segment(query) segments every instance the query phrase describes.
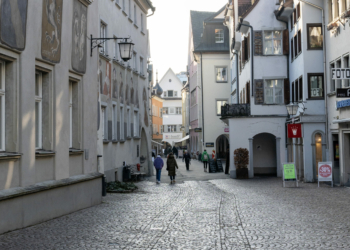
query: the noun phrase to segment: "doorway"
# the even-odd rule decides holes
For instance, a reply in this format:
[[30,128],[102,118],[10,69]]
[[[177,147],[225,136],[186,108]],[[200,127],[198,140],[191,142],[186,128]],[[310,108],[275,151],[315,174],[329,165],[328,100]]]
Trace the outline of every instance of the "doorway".
[[344,133],[343,145],[342,150],[343,148],[342,156],[343,154],[343,160],[344,168],[343,166],[344,172],[344,183],[348,182],[349,183],[350,183],[350,179],[349,181],[350,175],[347,173],[350,173],[350,132],[345,132],[347,133]]
[[220,159],[226,159],[226,153],[228,149],[229,145],[229,141],[226,135],[220,135],[216,140],[216,150],[217,158]]
[[253,139],[253,159],[254,175],[266,175],[277,176],[277,165],[276,142],[276,138],[274,135],[267,133],[262,133],[257,135]]

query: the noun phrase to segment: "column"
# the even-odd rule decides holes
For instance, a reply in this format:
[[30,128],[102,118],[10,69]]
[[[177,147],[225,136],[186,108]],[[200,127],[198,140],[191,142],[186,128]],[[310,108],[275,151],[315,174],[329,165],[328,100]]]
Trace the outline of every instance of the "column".
[[280,144],[281,138],[277,137],[276,138],[276,153],[277,169],[277,177],[282,177],[282,170],[281,157],[280,153],[281,155]]
[[254,172],[253,155],[253,138],[249,138],[249,178],[254,178]]

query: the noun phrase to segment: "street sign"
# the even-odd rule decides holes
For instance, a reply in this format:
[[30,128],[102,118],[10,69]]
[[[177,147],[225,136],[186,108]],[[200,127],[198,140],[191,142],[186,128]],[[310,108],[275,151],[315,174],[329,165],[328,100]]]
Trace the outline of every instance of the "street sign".
[[202,132],[202,128],[196,128],[195,127],[194,132]]
[[302,129],[301,124],[288,124],[287,128],[288,130],[288,138],[301,138],[302,136]]
[[282,167],[283,177],[283,187],[285,187],[285,182],[288,181],[295,181],[296,183],[297,188],[298,186],[298,181],[296,172],[295,163],[283,163]]
[[338,88],[336,92],[337,98],[349,98],[350,96],[350,89],[342,89]]
[[330,70],[332,71],[332,80],[343,80],[350,79],[350,68],[338,68]]
[[214,142],[207,142],[206,145],[206,147],[214,147]]
[[350,105],[350,99],[346,99],[348,100],[338,101],[336,103],[337,109],[343,108],[345,107],[349,107]]
[[332,188],[333,186],[332,166],[332,162],[319,162],[318,165],[318,188],[319,186],[319,182],[324,181],[322,182],[327,181],[332,182]]

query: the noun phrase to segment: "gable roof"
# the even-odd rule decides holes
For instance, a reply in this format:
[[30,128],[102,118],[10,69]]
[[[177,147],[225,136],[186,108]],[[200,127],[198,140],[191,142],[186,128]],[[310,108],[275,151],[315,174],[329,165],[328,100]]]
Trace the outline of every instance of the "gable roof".
[[181,86],[182,88],[183,86],[183,85],[179,78],[178,78],[174,72],[170,67],[165,74],[163,76],[159,82],[160,85],[161,83],[165,77],[168,73],[173,74],[174,77]]
[[204,26],[203,22],[208,18],[217,13],[215,12],[211,12],[197,11],[191,10],[190,12],[191,24],[192,28],[194,48],[195,48],[200,44],[201,40],[201,36],[203,32]]
[[259,0],[255,0],[253,4],[251,0],[238,0],[238,16],[242,18],[245,18],[254,8],[257,4],[258,4]]

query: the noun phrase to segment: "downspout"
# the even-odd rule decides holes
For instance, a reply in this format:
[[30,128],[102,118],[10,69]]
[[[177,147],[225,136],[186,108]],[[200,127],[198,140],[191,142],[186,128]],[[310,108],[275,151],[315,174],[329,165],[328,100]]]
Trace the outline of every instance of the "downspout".
[[250,25],[245,24],[241,22],[239,24],[238,31],[239,31],[241,26],[245,26],[250,28],[251,30],[251,35],[252,33],[251,40],[251,46],[252,50],[251,59],[251,96],[253,96],[253,91],[254,75],[254,52],[255,54],[254,45],[254,30],[252,26]]
[[205,136],[204,131],[204,111],[203,107],[204,107],[203,101],[204,103],[203,92],[203,67],[202,52],[200,52],[201,56],[201,84],[202,100],[202,132],[203,136],[202,141],[204,147]]
[[238,54],[239,53],[235,52],[234,53],[236,57],[236,80],[237,84],[236,91],[237,100],[237,104],[239,104],[239,74],[238,70],[239,72],[238,61]]
[[[303,0],[299,0],[299,2],[302,2],[309,5],[321,10],[322,12],[322,16],[323,36],[323,46],[324,74],[324,79],[326,79],[326,83],[327,83],[327,79],[326,60],[326,44],[325,33],[326,31],[325,26],[325,22],[324,9],[319,6],[313,4]],[[328,84],[324,84],[325,90],[325,112],[326,120],[325,124],[326,144],[326,153],[327,161],[329,158],[329,147],[328,128],[328,119],[327,104],[328,102],[327,97],[328,89],[327,91]]]

